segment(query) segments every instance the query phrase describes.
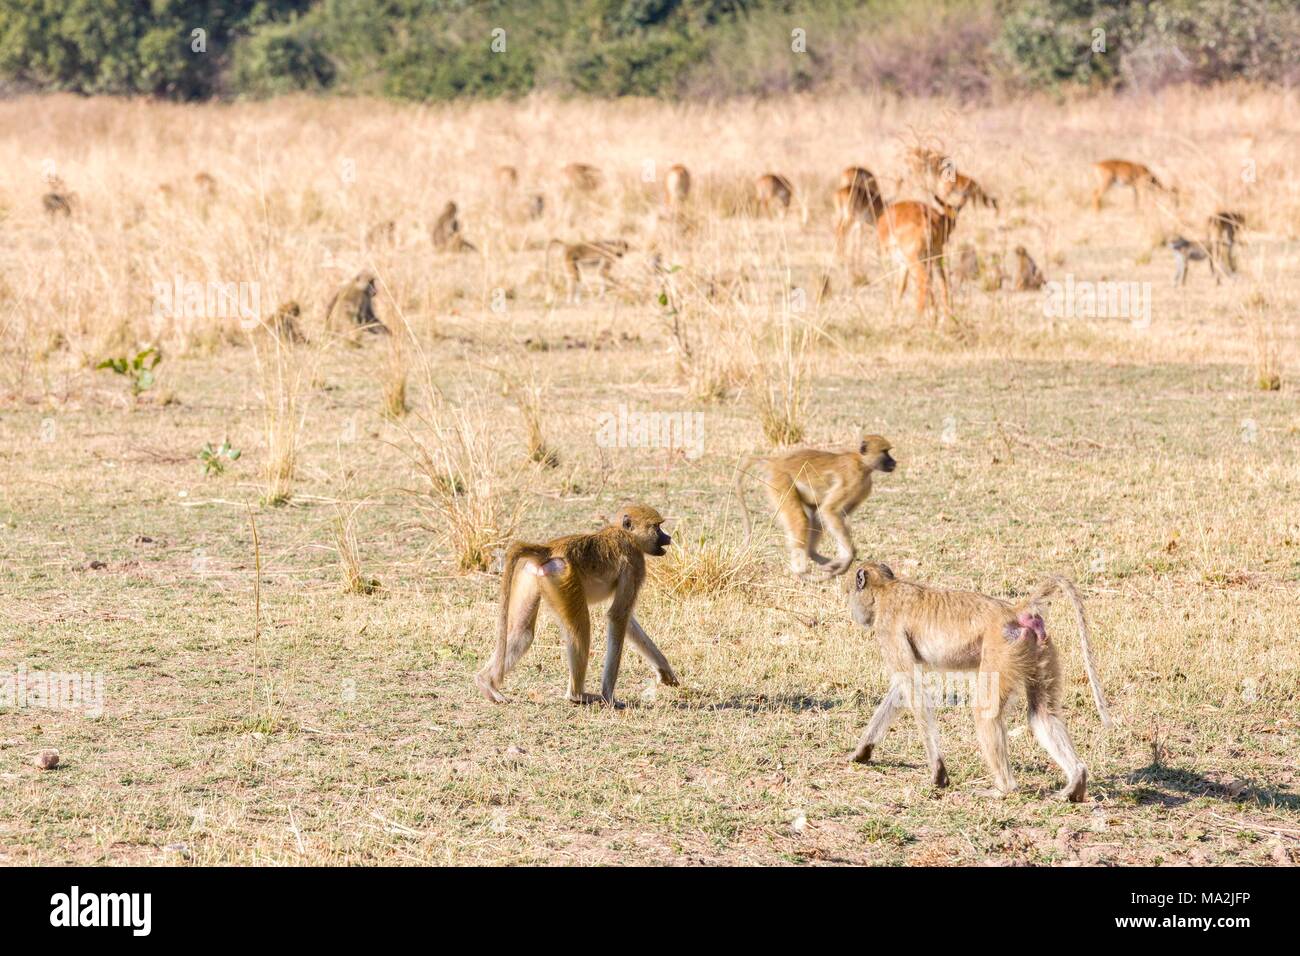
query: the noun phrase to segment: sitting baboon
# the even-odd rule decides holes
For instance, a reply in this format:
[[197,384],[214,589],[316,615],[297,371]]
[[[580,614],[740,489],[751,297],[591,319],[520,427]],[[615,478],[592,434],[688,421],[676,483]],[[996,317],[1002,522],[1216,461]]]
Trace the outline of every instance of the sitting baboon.
[[458,217],[458,208],[455,202],[448,200],[431,230],[431,237],[435,250],[447,252],[470,252],[477,251],[475,247],[463,238]]
[[358,331],[365,331],[374,334],[389,334],[389,330],[377,316],[373,307],[373,301],[376,294],[376,278],[372,272],[365,270],[339,288],[327,307],[325,325],[326,332],[341,331],[351,344],[359,344]]
[[1029,255],[1024,247],[1018,245],[1014,251],[1017,261],[1015,275],[1012,287],[1014,291],[1035,291],[1041,289],[1045,283],[1045,279],[1034,261]]
[[980,260],[974,247],[968,243],[963,243],[958,249],[957,263],[953,271],[954,277],[960,282],[965,282],[979,280],[981,273]]

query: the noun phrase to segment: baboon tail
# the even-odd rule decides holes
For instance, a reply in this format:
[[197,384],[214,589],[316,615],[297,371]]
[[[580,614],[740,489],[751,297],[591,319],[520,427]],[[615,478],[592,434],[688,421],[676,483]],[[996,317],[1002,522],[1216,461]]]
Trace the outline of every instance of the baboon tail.
[[509,547],[503,561],[501,593],[501,603],[496,651],[492,661],[492,675],[494,686],[499,687],[503,679],[507,653],[508,633],[512,586],[517,563],[524,558],[536,558],[540,556],[544,561],[549,555],[544,548],[520,543],[515,543]]
[[1073,582],[1062,576],[1054,576],[1038,588],[1025,603],[1028,608],[1045,601],[1057,593],[1064,593],[1072,604],[1080,634],[1081,650],[1083,661],[1097,711],[1104,727],[1111,727],[1113,724],[1097,673],[1089,642],[1089,628],[1081,598]]
[[743,480],[747,476],[746,469],[756,461],[761,460],[755,456],[742,456],[737,463],[734,484],[734,493],[740,506],[744,531],[744,539],[743,544],[747,547],[750,541],[752,529],[750,515],[744,495]]

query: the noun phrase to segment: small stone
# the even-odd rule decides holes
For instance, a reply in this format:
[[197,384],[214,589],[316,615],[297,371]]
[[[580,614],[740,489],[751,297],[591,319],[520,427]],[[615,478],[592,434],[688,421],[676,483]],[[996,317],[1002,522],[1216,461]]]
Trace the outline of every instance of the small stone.
[[58,767],[60,762],[60,757],[57,751],[51,750],[44,750],[34,759],[34,765],[38,768],[44,770],[52,770]]

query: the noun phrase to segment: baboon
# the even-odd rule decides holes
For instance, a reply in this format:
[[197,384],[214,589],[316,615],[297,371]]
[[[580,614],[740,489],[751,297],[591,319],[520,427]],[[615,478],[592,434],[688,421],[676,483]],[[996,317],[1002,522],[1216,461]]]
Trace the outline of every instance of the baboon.
[[1207,251],[1214,259],[1220,270],[1229,274],[1236,274],[1235,247],[1237,233],[1245,228],[1246,223],[1244,215],[1238,212],[1219,210],[1209,217],[1207,222],[1208,234],[1206,245]]
[[458,208],[455,202],[449,200],[444,207],[431,230],[431,237],[435,249],[444,252],[472,252],[477,251],[475,247],[463,238],[458,217]]
[[947,590],[895,577],[886,564],[864,563],[842,581],[852,618],[864,628],[873,628],[891,678],[889,689],[873,714],[850,759],[867,764],[901,707],[911,708],[922,736],[934,786],[948,785],[935,716],[926,701],[936,682],[924,679],[924,673],[976,672],[972,698],[978,744],[998,794],[1005,795],[1016,788],[1007,753],[1005,713],[1009,697],[1019,692],[1026,699],[1029,725],[1037,741],[1063,770],[1068,781],[1057,796],[1076,803],[1086,799],[1087,773],[1071,742],[1061,715],[1062,683],[1056,646],[1047,636],[1040,609],[1053,595],[1064,594],[1073,606],[1079,630],[1084,666],[1103,727],[1112,725],[1091,653],[1083,604],[1072,582],[1055,576],[1023,600],[1014,602],[971,591]]
[[1173,251],[1175,258],[1175,267],[1174,282],[1175,286],[1185,286],[1189,261],[1206,261],[1217,285],[1221,284],[1220,266],[1216,262],[1215,257],[1204,244],[1188,240],[1181,236],[1175,236],[1165,243]]
[[585,163],[570,163],[563,168],[562,173],[567,187],[575,192],[588,193],[596,191],[603,183],[603,174],[599,168]]
[[669,169],[665,177],[664,187],[665,191],[665,202],[670,211],[676,212],[689,196],[691,186],[691,177],[689,171],[684,165],[676,164]]
[[48,192],[42,196],[42,204],[45,211],[51,218],[58,216],[70,217],[73,210],[74,197],[70,194],[55,192]]
[[835,249],[838,256],[845,252],[846,241],[851,234],[856,238],[864,224],[874,225],[885,208],[875,179],[870,172],[860,167],[851,167],[844,171],[844,177],[851,181],[840,187],[835,194],[836,221],[835,226]]
[[558,245],[562,250],[563,267],[565,273],[567,299],[572,305],[580,302],[580,288],[584,271],[587,275],[593,270],[597,271],[602,281],[602,296],[607,292],[610,285],[622,285],[610,275],[614,263],[629,251],[629,244],[623,239],[597,240],[572,243],[566,243],[558,239],[551,239],[546,246],[544,273],[549,287],[551,249]]
[[755,181],[755,185],[757,200],[760,210],[766,215],[770,215],[773,203],[779,204],[782,214],[788,211],[793,197],[793,187],[789,180],[780,174],[769,173],[759,176]]
[[[811,572],[810,560],[828,575],[842,574],[856,556],[847,518],[871,493],[873,471],[892,472],[896,466],[889,441],[880,435],[863,435],[857,448],[852,451],[833,452],[810,449],[799,449],[770,456],[747,456],[738,463],[734,489],[741,507],[746,544],[751,534],[750,515],[744,498],[742,480],[751,466],[760,465],[756,472],[764,485],[771,505],[777,511],[785,531],[792,573],[803,578]],[[838,553],[833,560],[819,554],[815,548],[824,529],[836,542]]]
[[389,334],[389,329],[377,316],[373,307],[373,301],[376,294],[375,275],[368,270],[364,270],[341,286],[329,303],[326,311],[325,328],[327,332],[341,331],[352,344],[359,344],[357,333],[362,330],[374,334]]
[[959,209],[946,203],[936,195],[934,200],[938,208],[916,201],[895,202],[886,206],[877,222],[877,231],[881,249],[890,252],[901,275],[895,298],[896,303],[903,298],[910,275],[917,285],[917,314],[923,314],[932,300],[931,275],[937,271],[942,297],[942,308],[945,314],[951,312],[951,298],[944,259],[944,247],[956,224]]
[[1014,251],[1016,258],[1015,274],[1012,287],[1014,291],[1035,291],[1041,289],[1045,283],[1045,279],[1035,263],[1023,246],[1017,245]]
[[215,197],[217,190],[217,181],[212,175],[205,171],[200,171],[194,175],[194,182],[199,191],[203,193],[209,198]]
[[1100,211],[1102,197],[1116,182],[1133,188],[1134,208],[1138,208],[1140,197],[1140,187],[1149,186],[1167,193],[1176,197],[1177,193],[1174,189],[1164,186],[1145,165],[1121,160],[1105,160],[1092,165],[1092,172],[1096,186],[1092,195],[1092,208],[1096,211]]
[[301,313],[301,309],[297,301],[289,300],[279,306],[273,314],[263,321],[262,326],[270,331],[279,339],[290,344],[301,344],[307,341],[299,329],[297,321]]
[[388,219],[374,224],[366,233],[366,243],[372,245],[393,243],[396,235],[396,225],[394,220]]
[[[532,644],[539,605],[544,599],[564,630],[569,676],[566,698],[575,703],[615,703],[614,694],[625,636],[656,672],[659,683],[677,687],[678,679],[670,664],[632,614],[646,573],[645,556],[662,556],[672,539],[661,528],[664,519],[653,509],[636,503],[623,506],[609,525],[597,532],[568,535],[540,544],[515,543],[509,548],[504,561],[498,634],[494,653],[475,677],[475,684],[490,702],[506,703],[502,688],[505,678]],[[600,695],[585,692],[585,678],[590,648],[591,628],[588,606],[612,597],[607,616],[607,646]]]

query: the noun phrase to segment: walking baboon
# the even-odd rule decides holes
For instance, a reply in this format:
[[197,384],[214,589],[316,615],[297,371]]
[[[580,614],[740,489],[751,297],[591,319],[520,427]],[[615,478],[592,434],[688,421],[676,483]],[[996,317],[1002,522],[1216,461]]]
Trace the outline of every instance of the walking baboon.
[[[759,465],[756,474],[763,483],[771,505],[777,512],[785,530],[792,574],[805,577],[811,570],[810,560],[829,576],[843,573],[854,558],[855,552],[847,518],[871,493],[873,471],[892,472],[896,466],[889,441],[878,435],[864,435],[855,450],[839,452],[799,449],[770,456],[747,456],[738,463],[734,488],[741,508],[746,544],[751,534],[751,521],[743,491],[742,480],[751,466]],[[838,553],[833,561],[819,554],[815,548],[824,529],[836,542]]]
[[773,203],[779,204],[783,215],[789,209],[793,196],[793,187],[789,180],[779,174],[769,173],[759,176],[755,181],[755,186],[758,205],[761,211],[766,215],[770,215]]
[[1016,258],[1015,275],[1012,287],[1014,291],[1035,291],[1041,289],[1046,281],[1034,261],[1029,255],[1024,247],[1017,245],[1014,251]]
[[[575,703],[615,703],[614,695],[625,637],[656,671],[658,682],[675,687],[679,680],[666,658],[632,615],[646,574],[645,555],[662,556],[672,539],[662,531],[663,518],[653,509],[636,503],[623,506],[608,526],[596,532],[564,536],[542,544],[515,543],[508,549],[504,562],[497,643],[493,655],[475,677],[475,683],[487,699],[496,703],[507,702],[502,690],[504,680],[533,642],[538,609],[543,599],[556,616],[565,635],[569,678],[566,698]],[[607,615],[607,647],[600,695],[588,694],[584,686],[590,646],[591,628],[588,605],[612,598]]]
[[553,238],[547,243],[544,270],[546,283],[549,287],[551,249],[558,245],[562,250],[562,259],[566,282],[566,292],[568,301],[575,304],[580,301],[580,291],[583,275],[595,270],[602,280],[602,296],[607,292],[610,285],[622,285],[610,274],[614,263],[629,251],[629,244],[623,239],[599,240],[569,243]]
[[448,200],[431,230],[431,238],[435,249],[447,252],[470,252],[477,251],[475,247],[464,239],[461,233],[461,227],[458,217],[458,208],[456,202]]
[[[843,583],[852,617],[861,627],[873,628],[891,679],[889,689],[873,714],[851,758],[855,762],[868,763],[900,708],[909,707],[920,729],[934,786],[947,786],[948,777],[940,748],[937,722],[928,700],[938,682],[925,674],[977,673],[971,695],[979,747],[999,795],[1016,789],[1007,753],[1005,711],[1012,694],[1022,693],[1028,706],[1028,723],[1037,741],[1063,770],[1068,781],[1057,796],[1078,803],[1086,798],[1087,770],[1073,746],[1061,716],[1062,683],[1056,646],[1047,636],[1040,609],[1050,597],[1062,593],[1071,601],[1079,629],[1083,661],[1095,704],[1104,726],[1112,724],[1092,659],[1083,604],[1072,582],[1056,576],[1018,603],[970,591],[948,590],[897,578],[885,564],[863,563]],[[941,694],[949,696],[951,684]]]
[[357,333],[362,330],[374,334],[388,334],[389,330],[377,316],[373,307],[373,301],[376,294],[375,275],[368,270],[364,270],[339,288],[327,306],[325,324],[325,330],[329,333],[340,331],[352,344],[359,344]]
[[886,206],[877,222],[877,231],[881,249],[891,253],[900,275],[895,302],[901,301],[910,276],[917,286],[917,313],[922,315],[933,300],[930,277],[937,272],[942,295],[941,307],[945,314],[951,313],[951,297],[944,259],[944,247],[956,224],[959,210],[936,196],[934,200],[938,208],[916,201],[895,202]]
[[1134,208],[1138,208],[1140,187],[1149,186],[1176,196],[1176,191],[1163,185],[1146,165],[1121,160],[1105,160],[1092,165],[1095,187],[1092,197],[1092,206],[1095,212],[1100,210],[1102,197],[1115,184],[1127,185],[1133,189]]
[[1174,282],[1175,286],[1185,286],[1189,261],[1206,261],[1217,286],[1221,284],[1220,267],[1216,261],[1215,257],[1203,243],[1188,240],[1181,236],[1175,236],[1165,243],[1172,250],[1175,257],[1175,267]]

